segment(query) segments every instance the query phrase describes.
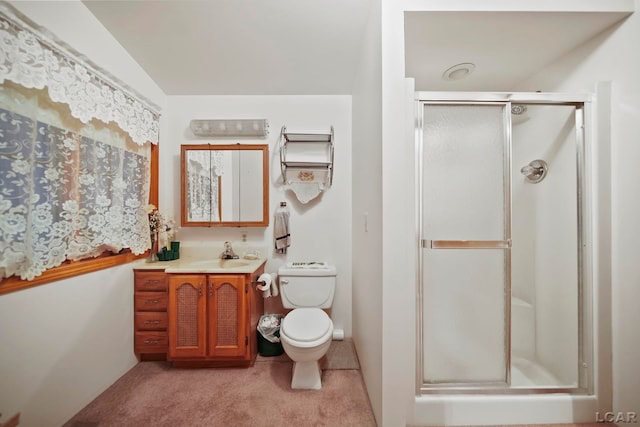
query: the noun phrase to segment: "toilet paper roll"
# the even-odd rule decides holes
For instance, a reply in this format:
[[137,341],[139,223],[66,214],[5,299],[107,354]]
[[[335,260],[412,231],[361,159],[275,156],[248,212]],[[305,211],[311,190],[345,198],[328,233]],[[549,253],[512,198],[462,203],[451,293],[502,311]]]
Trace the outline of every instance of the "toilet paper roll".
[[257,285],[257,289],[263,292],[263,298],[268,298],[272,296],[278,296],[278,290],[274,280],[271,274],[267,273],[264,273],[258,278],[258,282],[263,282],[263,285]]

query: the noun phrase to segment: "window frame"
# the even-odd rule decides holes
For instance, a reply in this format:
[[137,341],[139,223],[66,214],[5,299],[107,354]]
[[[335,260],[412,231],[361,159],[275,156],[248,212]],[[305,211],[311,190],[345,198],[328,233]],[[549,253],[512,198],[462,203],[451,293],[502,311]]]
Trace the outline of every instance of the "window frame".
[[[70,278],[84,274],[120,265],[126,264],[144,257],[148,255],[148,251],[143,254],[135,255],[126,249],[124,252],[116,254],[105,252],[98,257],[75,261],[66,260],[62,265],[47,270],[32,280],[24,280],[17,276],[13,276],[3,279],[0,283],[0,295],[40,285]],[[150,185],[148,203],[158,206],[159,180],[159,144],[151,144]]]

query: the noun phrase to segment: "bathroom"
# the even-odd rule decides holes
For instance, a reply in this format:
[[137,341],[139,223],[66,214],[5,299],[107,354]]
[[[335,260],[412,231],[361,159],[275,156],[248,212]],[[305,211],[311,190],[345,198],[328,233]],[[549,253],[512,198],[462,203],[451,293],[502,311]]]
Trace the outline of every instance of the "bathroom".
[[[333,315],[334,323],[355,341],[368,391],[379,425],[394,426],[420,422],[420,414],[414,412],[415,376],[412,368],[415,364],[415,313],[405,308],[415,306],[414,211],[414,181],[413,168],[414,154],[413,135],[401,138],[412,119],[401,114],[416,87],[407,87],[404,67],[403,12],[419,9],[430,10],[430,2],[381,2],[365,13],[364,45],[351,92],[343,95],[274,95],[166,96],[123,51],[79,2],[69,2],[55,9],[20,6],[33,18],[98,61],[114,65],[109,69],[162,107],[164,117],[161,131],[160,168],[161,208],[179,205],[179,186],[176,179],[179,162],[178,144],[187,142],[188,120],[224,113],[225,117],[258,115],[270,121],[270,210],[286,200],[291,210],[292,245],[287,259],[323,259],[336,264],[339,274]],[[54,417],[69,411],[68,404],[51,398],[61,392],[80,401],[83,393],[95,394],[109,385],[131,366],[130,337],[120,331],[131,331],[131,270],[123,266],[88,275],[92,283],[105,283],[103,287],[86,287],[82,276],[0,297],[0,317],[3,325],[43,324],[41,328],[21,327],[7,337],[4,327],[2,337],[16,352],[0,351],[1,366],[17,366],[8,381],[12,386],[12,401],[41,403]],[[630,41],[640,38],[638,17],[633,15],[515,87],[522,91],[595,92],[597,82],[614,80],[611,114],[615,119],[608,130],[599,125],[598,132],[613,134],[610,177],[598,182],[600,186],[613,186],[610,213],[604,200],[598,218],[605,223],[599,230],[610,236],[609,246],[614,254],[609,269],[611,284],[613,360],[612,411],[640,411],[640,371],[636,358],[640,345],[632,326],[640,322],[634,302],[640,300],[640,290],[636,286],[640,273],[633,260],[636,241],[626,237],[638,235],[636,185],[640,172],[636,166],[638,145],[632,143],[635,123],[640,119],[638,76],[640,60]],[[279,186],[278,161],[273,146],[281,125],[318,129],[334,126],[336,137],[336,164],[334,185],[317,200],[302,206]],[[272,229],[229,229],[219,230],[179,229],[179,240],[202,244],[211,236],[217,241],[240,241],[246,231],[247,239],[272,245]],[[65,378],[74,373],[90,371],[97,361],[106,368],[81,391],[66,385]],[[74,16],[74,29],[53,18],[60,15]],[[53,343],[46,338],[60,328],[66,334]],[[615,1],[613,8],[624,9],[635,2]],[[108,346],[88,332],[99,329]],[[464,2],[454,2],[450,10],[464,9]],[[46,342],[46,351],[29,343]],[[317,234],[317,224],[326,225],[326,231]],[[54,308],[60,304],[69,309],[60,312]],[[486,10],[497,7],[486,1]],[[527,421],[536,422],[534,413]],[[563,420],[571,416],[569,408]]]

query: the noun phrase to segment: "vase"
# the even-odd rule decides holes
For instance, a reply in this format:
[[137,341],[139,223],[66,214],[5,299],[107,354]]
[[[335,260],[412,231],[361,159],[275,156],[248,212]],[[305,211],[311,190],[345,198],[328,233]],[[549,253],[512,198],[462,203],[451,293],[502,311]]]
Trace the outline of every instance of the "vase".
[[145,262],[148,263],[158,262],[159,260],[157,254],[157,233],[151,233],[151,245],[150,252]]

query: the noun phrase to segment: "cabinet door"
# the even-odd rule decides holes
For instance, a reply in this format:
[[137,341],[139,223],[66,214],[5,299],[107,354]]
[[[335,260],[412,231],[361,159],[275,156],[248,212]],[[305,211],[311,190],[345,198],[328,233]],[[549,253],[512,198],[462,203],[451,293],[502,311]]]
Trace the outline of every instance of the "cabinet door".
[[209,312],[209,356],[242,357],[247,356],[248,346],[248,338],[246,324],[246,293],[243,275],[210,275],[208,284]]
[[169,312],[169,357],[204,357],[206,353],[206,299],[205,295],[206,275],[171,275],[169,282],[170,301]]

